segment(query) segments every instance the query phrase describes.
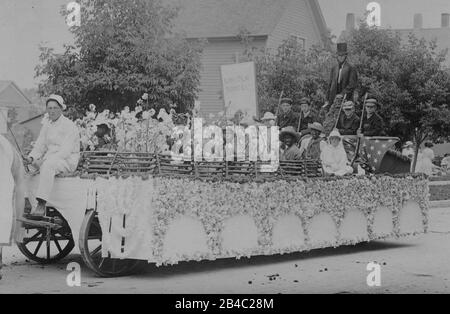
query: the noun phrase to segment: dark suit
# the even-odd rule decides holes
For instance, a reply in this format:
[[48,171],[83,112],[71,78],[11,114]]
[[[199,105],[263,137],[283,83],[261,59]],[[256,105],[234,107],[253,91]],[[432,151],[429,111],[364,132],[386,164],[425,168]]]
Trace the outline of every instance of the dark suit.
[[337,127],[338,128],[341,135],[356,135],[360,124],[360,119],[356,114],[352,114],[352,116],[348,117],[344,114],[341,114]]
[[358,78],[358,74],[355,68],[346,61],[342,66],[341,78],[339,79],[340,65],[335,65],[331,71],[328,89],[328,102],[332,105],[337,94],[347,95],[346,100],[353,100],[353,95],[357,85]]
[[[311,111],[307,117],[306,116],[305,118],[303,113],[300,114],[300,119],[299,121],[300,127],[298,131],[304,133],[308,130],[309,126],[308,125],[318,121],[316,117],[314,116],[312,112]],[[297,128],[299,126],[296,126],[296,130]]]
[[375,136],[382,136],[385,134],[384,131],[384,123],[382,118],[376,113],[374,113],[368,120],[367,115],[364,116],[363,123],[362,133],[366,136],[370,137]]
[[276,125],[281,129],[291,126],[296,130],[297,130],[299,118],[299,114],[292,110],[287,113],[282,114],[280,113],[276,121]]

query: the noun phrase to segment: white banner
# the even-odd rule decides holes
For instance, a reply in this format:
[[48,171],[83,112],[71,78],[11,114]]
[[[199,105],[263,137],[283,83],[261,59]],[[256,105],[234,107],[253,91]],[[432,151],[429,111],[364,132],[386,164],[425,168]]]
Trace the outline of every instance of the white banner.
[[242,111],[243,117],[242,122],[251,122],[253,117],[257,115],[258,111],[257,96],[256,83],[255,66],[253,62],[247,62],[249,63],[244,63],[221,66],[221,71],[225,106],[226,110],[226,116],[233,119],[238,111]]

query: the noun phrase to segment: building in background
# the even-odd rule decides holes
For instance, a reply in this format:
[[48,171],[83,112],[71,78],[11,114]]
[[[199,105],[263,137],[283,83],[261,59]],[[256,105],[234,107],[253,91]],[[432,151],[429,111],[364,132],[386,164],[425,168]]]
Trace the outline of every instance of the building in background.
[[258,49],[267,49],[275,51],[284,40],[288,39],[292,36],[298,39],[308,48],[315,44],[328,45],[329,38],[328,31],[321,9],[317,0],[166,0],[163,2],[180,8],[179,14],[174,23],[174,30],[181,33],[188,39],[207,39],[207,44],[203,52],[199,99],[201,103],[201,111],[205,114],[216,113],[224,110],[220,66],[239,62],[245,47],[240,36],[245,33],[252,41],[252,46]]
[[[414,34],[417,38],[422,39],[422,38],[429,42],[436,40],[437,50],[438,51],[448,50],[445,65],[450,68],[450,13],[442,13],[440,18],[441,20],[441,27],[437,28],[423,28],[423,14],[416,14],[411,17],[411,28],[403,29],[394,29],[390,28],[393,32],[397,32],[405,42],[408,40],[410,34]],[[348,13],[346,20],[346,29],[339,38],[340,41],[345,41],[348,35],[356,26],[355,17],[355,13]]]
[[24,120],[29,118],[30,112],[33,108],[32,103],[28,97],[24,93],[13,81],[0,80],[0,108],[7,109],[10,118],[12,123]]

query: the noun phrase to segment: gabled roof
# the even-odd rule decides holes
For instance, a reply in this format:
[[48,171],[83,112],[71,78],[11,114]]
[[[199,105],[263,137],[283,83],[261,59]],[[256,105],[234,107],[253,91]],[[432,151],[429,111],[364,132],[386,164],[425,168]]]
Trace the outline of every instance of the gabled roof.
[[[180,8],[179,15],[175,20],[174,31],[184,33],[187,38],[214,38],[235,37],[244,30],[252,36],[267,36],[271,34],[281,19],[286,10],[292,1],[299,1],[297,0],[162,0],[166,4]],[[324,36],[328,31],[317,0],[308,0],[314,13],[314,18],[317,23],[320,30]]]
[[29,103],[27,104],[31,104],[32,102],[14,82],[9,80],[0,80],[0,96],[5,89],[11,85],[12,85],[15,90]]

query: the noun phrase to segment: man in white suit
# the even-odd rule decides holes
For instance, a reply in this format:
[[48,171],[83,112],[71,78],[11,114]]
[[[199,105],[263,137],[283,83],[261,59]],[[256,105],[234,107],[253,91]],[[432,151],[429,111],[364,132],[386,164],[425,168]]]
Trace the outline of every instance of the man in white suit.
[[33,149],[29,156],[25,158],[28,163],[40,169],[40,175],[38,189],[36,195],[38,203],[36,207],[30,214],[29,219],[41,219],[45,214],[46,204],[50,197],[53,188],[55,176],[62,173],[75,171],[79,161],[80,153],[80,138],[78,129],[74,122],[64,116],[63,112],[66,108],[63,98],[58,95],[51,95],[46,102],[46,106],[47,114],[39,136]]

